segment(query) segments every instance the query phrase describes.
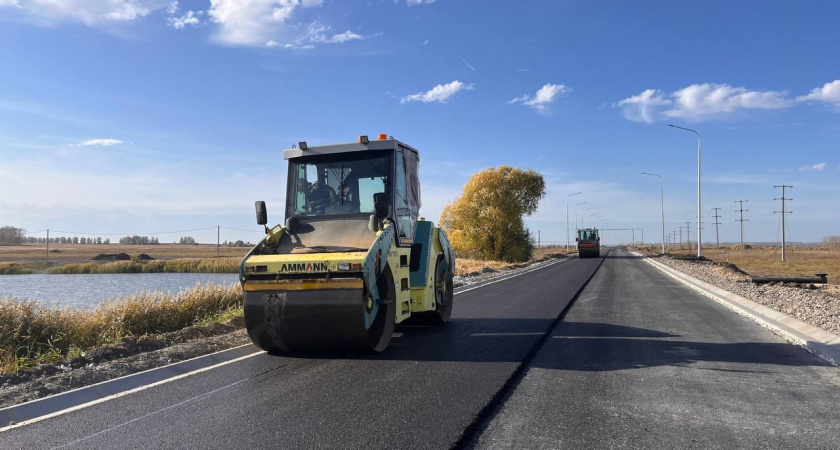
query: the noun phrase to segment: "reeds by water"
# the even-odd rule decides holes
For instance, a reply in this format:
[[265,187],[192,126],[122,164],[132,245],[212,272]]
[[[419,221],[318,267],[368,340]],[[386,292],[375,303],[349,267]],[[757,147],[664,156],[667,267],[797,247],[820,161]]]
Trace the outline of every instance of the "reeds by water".
[[137,260],[102,263],[84,263],[68,264],[47,269],[47,274],[109,274],[132,273],[238,273],[240,258],[233,258],[191,258],[168,260],[161,260],[143,261]]
[[19,300],[14,298],[0,299],[0,374],[6,374],[42,363],[49,363],[78,356],[88,348],[117,342],[124,337],[175,331],[193,325],[205,323],[216,318],[229,317],[232,310],[241,308],[243,296],[240,285],[226,286],[213,284],[198,285],[194,288],[174,294],[155,292],[144,292],[104,303],[92,310],[73,310],[65,308],[48,308],[34,301]]

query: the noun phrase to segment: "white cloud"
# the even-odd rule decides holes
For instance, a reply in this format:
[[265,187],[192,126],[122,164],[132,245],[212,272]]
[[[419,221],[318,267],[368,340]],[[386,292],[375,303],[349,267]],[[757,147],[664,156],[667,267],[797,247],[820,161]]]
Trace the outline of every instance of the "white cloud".
[[[194,11],[190,10],[185,14],[180,17],[170,17],[167,19],[170,26],[176,29],[184,29],[188,25],[193,26],[197,26],[201,23],[199,19]],[[199,16],[200,14],[203,12],[199,12]]]
[[821,88],[815,88],[807,95],[799,97],[796,100],[803,101],[819,101],[836,104],[835,105],[840,107],[840,79],[824,84]]
[[809,165],[799,168],[799,171],[823,171],[827,165],[826,163],[819,163],[817,164]]
[[615,106],[620,107],[627,119],[638,122],[652,123],[656,117],[656,112],[660,107],[670,105],[672,101],[664,98],[663,93],[657,90],[651,89],[647,89],[638,95],[627,98],[616,103]]
[[96,1],[86,0],[0,0],[0,7],[7,6],[14,6],[31,19],[48,24],[63,21],[71,21],[80,22],[89,26],[95,26],[109,23],[130,21],[145,17],[156,11],[173,8],[170,0],[100,0]]
[[211,7],[208,12],[213,21],[219,25],[219,30],[216,38],[219,42],[230,45],[262,46],[281,35],[283,25],[298,7],[308,8],[321,6],[324,0],[210,0]]
[[93,139],[81,142],[75,146],[87,146],[104,147],[117,145],[125,143],[120,140],[109,138],[100,138],[98,139]]
[[407,6],[412,7],[410,6],[425,5],[432,4],[436,2],[436,0],[406,0],[406,2]]
[[406,96],[401,98],[400,103],[405,103],[417,101],[425,103],[435,102],[444,103],[461,91],[466,90],[472,90],[475,86],[472,84],[466,84],[456,80],[445,85],[439,84],[426,92],[422,92]]
[[343,43],[355,40],[360,40],[364,38],[363,36],[348,30],[342,33],[333,33],[331,27],[316,21],[310,24],[307,28],[306,35],[297,39],[295,43],[299,45],[305,42],[314,43],[322,43],[326,44]]
[[774,91],[750,91],[743,87],[734,87],[724,84],[705,84],[695,84],[679,90],[671,94],[674,100],[673,108],[663,112],[666,117],[687,119],[697,121],[724,116],[745,109],[783,109],[794,105],[793,101],[788,97],[786,92]]
[[798,102],[783,91],[754,91],[741,87],[735,87],[725,84],[702,83],[689,86],[666,95],[659,90],[649,89],[638,95],[617,102],[614,106],[622,108],[626,118],[635,121],[651,123],[660,118],[677,118],[693,121],[700,121],[723,118],[743,110],[766,109],[782,109],[794,106]]
[[555,101],[558,96],[569,91],[569,88],[562,84],[546,84],[536,92],[536,94],[532,97],[529,95],[524,95],[513,99],[508,102],[508,104],[522,103],[523,104],[539,111],[544,111],[547,107],[549,105]]
[[725,84],[715,84],[707,83],[691,85],[666,95],[661,91],[649,89],[638,95],[627,98],[613,105],[622,109],[626,118],[635,121],[650,123],[662,118],[677,118],[693,121],[702,121],[723,118],[744,110],[770,110],[790,108],[800,103],[811,102],[826,102],[840,107],[840,80],[834,80],[814,89],[807,95],[792,97],[785,91],[763,91],[749,90],[743,87],[735,87]]

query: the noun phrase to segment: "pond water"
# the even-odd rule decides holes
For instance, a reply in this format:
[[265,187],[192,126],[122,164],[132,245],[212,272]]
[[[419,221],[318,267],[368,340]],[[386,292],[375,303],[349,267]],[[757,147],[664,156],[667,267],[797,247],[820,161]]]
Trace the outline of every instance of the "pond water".
[[0,276],[0,298],[9,297],[35,300],[50,306],[64,306],[72,308],[91,308],[108,299],[115,299],[143,291],[155,291],[175,293],[183,289],[191,289],[199,283],[211,283],[232,285],[238,282],[238,274],[200,273],[144,273],[140,274],[75,274],[71,275],[57,274],[5,275]]

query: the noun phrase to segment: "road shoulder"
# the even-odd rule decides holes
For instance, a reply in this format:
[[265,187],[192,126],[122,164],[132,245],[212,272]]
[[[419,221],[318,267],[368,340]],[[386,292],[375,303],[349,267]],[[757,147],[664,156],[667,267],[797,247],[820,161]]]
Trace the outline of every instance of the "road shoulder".
[[840,364],[840,336],[799,320],[791,316],[753,301],[684,273],[636,252],[632,252],[637,256],[644,257],[645,261],[677,280],[717,302],[727,307],[784,337],[790,342],[802,346],[811,352],[836,365]]

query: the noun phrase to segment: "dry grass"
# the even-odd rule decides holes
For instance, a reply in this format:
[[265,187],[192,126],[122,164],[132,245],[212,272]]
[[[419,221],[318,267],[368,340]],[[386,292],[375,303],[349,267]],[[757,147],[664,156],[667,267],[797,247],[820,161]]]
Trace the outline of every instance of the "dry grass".
[[[217,253],[216,246],[210,244],[190,245],[170,244],[148,245],[135,245],[107,244],[95,245],[73,244],[50,244],[50,261],[76,262],[89,260],[100,254],[108,254],[125,253],[131,256],[136,256],[142,253],[148,254],[156,259],[199,258],[209,258],[216,257]],[[0,262],[21,262],[42,261],[46,260],[46,244],[25,244],[18,246],[0,246]],[[241,259],[251,249],[243,247],[220,247],[220,257],[237,257]]]
[[242,304],[242,291],[238,284],[231,287],[212,285],[197,285],[194,289],[174,294],[155,292],[146,292],[104,303],[92,310],[72,310],[64,308],[47,308],[33,301],[23,301],[12,298],[0,300],[0,374],[6,374],[42,363],[48,363],[78,356],[86,349],[105,344],[115,343],[124,337],[167,332],[237,314]]
[[512,265],[514,263],[508,263],[501,261],[493,261],[472,259],[460,258],[456,258],[456,276],[463,276],[475,272],[479,272],[484,268],[490,268],[495,270],[499,270],[505,267]]
[[840,251],[825,248],[805,247],[788,248],[786,254],[786,262],[781,262],[781,247],[761,247],[757,248],[747,249],[743,255],[737,249],[723,248],[703,248],[703,255],[712,260],[730,262],[751,275],[758,276],[812,276],[817,273],[828,273],[829,282],[835,284],[840,283]]
[[21,264],[15,263],[0,263],[0,275],[6,275],[29,274],[34,273],[34,270],[28,267]]
[[68,264],[51,268],[46,271],[50,274],[103,274],[126,273],[238,273],[240,258],[231,257],[231,258],[158,260],[150,261],[120,261],[104,263],[92,263]]

